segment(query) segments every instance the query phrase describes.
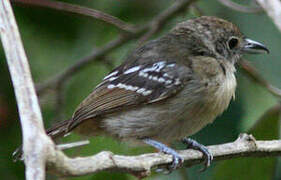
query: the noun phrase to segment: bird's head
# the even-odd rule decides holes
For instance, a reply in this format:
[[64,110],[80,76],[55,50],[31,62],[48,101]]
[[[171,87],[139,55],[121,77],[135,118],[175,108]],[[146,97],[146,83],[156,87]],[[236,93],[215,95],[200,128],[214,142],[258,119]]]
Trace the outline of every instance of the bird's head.
[[189,49],[192,51],[188,52],[194,55],[210,56],[217,58],[222,58],[234,63],[245,53],[269,53],[269,51],[264,45],[260,43],[245,37],[240,31],[237,26],[232,23],[222,19],[214,17],[203,16],[198,18],[193,19],[180,23],[172,30],[171,34],[175,35],[177,39]]

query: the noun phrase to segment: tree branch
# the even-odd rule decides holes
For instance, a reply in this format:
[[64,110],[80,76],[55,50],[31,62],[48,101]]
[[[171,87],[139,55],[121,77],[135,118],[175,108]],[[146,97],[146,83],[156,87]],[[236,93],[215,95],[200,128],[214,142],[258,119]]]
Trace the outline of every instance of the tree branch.
[[46,134],[44,137],[45,131],[43,125],[41,112],[32,79],[28,63],[17,26],[9,0],[0,1],[0,28],[1,38],[5,53],[14,87],[21,122],[23,137],[23,148],[25,153],[26,177],[27,180],[37,179],[38,180],[45,179],[45,152],[49,149],[46,147],[52,146],[52,142]]
[[[137,156],[126,156],[116,155],[110,152],[101,152],[95,156],[86,157],[68,158],[63,153],[56,151],[49,160],[48,166],[50,171],[60,176],[78,176],[105,171],[117,171],[130,173],[140,178],[150,175],[150,170],[154,168],[161,168],[165,167],[172,162],[172,156],[161,153],[157,153],[145,154]],[[217,161],[242,157],[258,157],[281,156],[281,140],[265,141],[256,141],[251,135],[241,134],[235,142],[218,145],[208,146],[209,151],[214,155],[214,160]],[[192,150],[183,150],[178,153],[184,158],[185,162],[184,166],[188,167],[203,162],[202,152]]]
[[262,7],[266,12],[270,18],[272,18],[273,21],[281,33],[281,4],[280,0],[256,0]]
[[157,30],[158,29],[164,25],[166,21],[172,17],[174,15],[180,12],[185,9],[192,3],[196,1],[197,0],[180,0],[173,3],[175,4],[154,18],[149,22],[143,26],[138,28],[135,32],[136,33],[127,34],[119,36],[117,39],[113,40],[107,44],[103,47],[94,51],[94,52],[87,56],[81,59],[76,63],[65,70],[61,73],[43,83],[38,85],[36,89],[38,94],[39,94],[43,93],[46,89],[53,87],[57,87],[55,86],[60,83],[65,83],[68,79],[68,78],[72,76],[76,73],[80,71],[85,67],[96,60],[97,59],[103,56],[112,51],[131,40],[137,38],[147,31],[148,31],[155,28],[155,24],[159,25],[158,26]]
[[114,26],[122,31],[126,32],[127,33],[133,33],[137,30],[136,29],[133,25],[127,23],[119,19],[118,18],[105,13],[97,10],[84,7],[63,2],[54,1],[46,0],[12,0],[12,2],[23,5],[36,6],[45,8],[49,8],[62,11],[73,13],[77,14],[94,18],[105,22]]

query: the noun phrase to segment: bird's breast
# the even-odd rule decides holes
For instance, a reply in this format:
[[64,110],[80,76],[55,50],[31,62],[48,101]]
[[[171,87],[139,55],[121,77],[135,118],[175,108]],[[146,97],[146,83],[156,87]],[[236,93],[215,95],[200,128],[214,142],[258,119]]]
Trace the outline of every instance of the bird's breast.
[[210,91],[208,95],[206,96],[207,98],[206,103],[210,104],[210,111],[217,115],[221,114],[228,106],[232,98],[235,98],[236,80],[234,73],[234,71],[229,70],[224,74],[220,74],[217,78],[214,83],[215,83],[214,87],[210,87]]
[[209,79],[207,78],[201,79],[200,84],[197,89],[193,89],[192,95],[189,94],[191,90],[189,88],[185,88],[179,95],[181,100],[183,100],[178,102],[185,102],[184,106],[181,106],[181,104],[176,104],[178,108],[182,107],[182,113],[179,117],[179,120],[174,123],[170,126],[163,128],[163,132],[165,132],[160,134],[166,138],[163,140],[169,141],[173,140],[173,138],[177,139],[194,134],[200,130],[208,124],[213,122],[217,116],[221,114],[228,106],[231,100],[235,95],[236,83],[236,79],[234,73],[235,71],[234,66],[230,66],[225,73],[222,72],[214,74],[212,77],[208,75]]
[[193,65],[192,67],[195,73],[203,88],[202,98],[203,100],[199,102],[204,104],[203,106],[206,113],[214,114],[216,116],[220,114],[227,108],[229,104],[231,99],[235,96],[236,83],[236,79],[234,74],[236,70],[234,64],[226,60],[220,60],[213,58],[202,58],[198,57],[193,61]]

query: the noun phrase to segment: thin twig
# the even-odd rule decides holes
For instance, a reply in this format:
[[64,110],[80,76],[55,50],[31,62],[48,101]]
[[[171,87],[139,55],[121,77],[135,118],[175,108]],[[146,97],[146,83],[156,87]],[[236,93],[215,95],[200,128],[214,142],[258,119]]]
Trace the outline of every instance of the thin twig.
[[256,0],[262,7],[266,12],[270,18],[272,18],[273,21],[281,33],[281,1],[279,0]]
[[218,0],[220,3],[232,9],[240,12],[249,13],[254,13],[261,12],[262,10],[262,8],[260,7],[247,7],[236,3],[231,1],[232,0]]
[[249,63],[249,61],[243,59],[243,60],[240,61],[239,64],[245,74],[253,80],[264,87],[273,95],[279,98],[281,98],[281,90],[276,87],[272,85],[267,81],[263,78],[262,78],[255,68]]
[[63,2],[54,1],[46,0],[13,0],[11,1],[17,4],[35,6],[47,8],[73,13],[77,14],[94,18],[105,22],[112,25],[121,30],[128,33],[135,33],[136,29],[133,25],[127,23],[119,19],[118,18],[105,13],[98,10],[88,8]]
[[192,3],[197,0],[182,0],[178,1],[172,6],[165,11],[154,18],[149,22],[143,26],[138,29],[134,34],[130,34],[121,36],[105,45],[105,46],[97,50],[96,50],[91,54],[79,60],[78,61],[78,62],[71,66],[61,73],[43,83],[38,85],[36,89],[39,95],[45,91],[46,89],[54,87],[58,84],[63,83],[76,73],[80,71],[85,67],[96,60],[97,59],[101,57],[122,45],[132,39],[137,38],[142,34],[148,30],[153,29],[157,23],[160,28],[168,19],[169,19],[174,15],[185,9]]
[[91,142],[88,140],[83,140],[85,141],[80,141],[71,143],[56,145],[56,148],[60,150],[64,150],[78,147],[86,145],[87,145]]

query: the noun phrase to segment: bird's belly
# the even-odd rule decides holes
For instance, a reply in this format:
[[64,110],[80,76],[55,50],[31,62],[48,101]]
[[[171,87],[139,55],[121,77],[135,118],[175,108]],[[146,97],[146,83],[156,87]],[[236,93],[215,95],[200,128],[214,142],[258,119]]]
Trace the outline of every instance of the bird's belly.
[[193,105],[192,108],[188,107],[184,111],[178,119],[172,123],[162,127],[161,132],[160,130],[155,139],[157,139],[163,142],[170,142],[174,140],[184,138],[182,137],[190,136],[194,134],[200,130],[208,124],[213,122],[217,116],[221,114],[228,106],[231,99],[231,95],[228,99],[215,98],[211,101],[207,101],[199,102]]
[[182,137],[190,136],[194,134],[210,123],[212,123],[219,113],[215,111],[211,111],[204,106],[205,105],[201,105],[197,104],[199,105],[193,109],[188,109],[182,114],[180,118],[179,118],[173,123],[167,126],[164,126],[161,130],[157,135],[158,136],[154,139],[157,139],[163,142],[170,142],[174,140],[184,138]]
[[[170,142],[177,139],[194,134],[209,123],[213,122],[214,119],[226,109],[233,95],[235,88],[235,84],[232,86],[223,86],[223,88],[218,88],[212,91],[205,92],[203,87],[201,86],[191,91],[190,89],[185,89],[178,94],[175,98],[162,102],[144,105],[142,108],[138,107],[138,108],[115,113],[107,116],[102,121],[102,127],[107,133],[120,138],[144,138],[148,137],[165,142]],[[190,92],[194,92],[191,95]]]
[[198,109],[194,111],[189,108],[181,108],[179,103],[177,109],[173,111],[166,109],[167,110],[158,107],[152,108],[147,108],[145,107],[140,110],[132,110],[125,113],[116,115],[110,116],[105,119],[103,127],[112,135],[124,139],[132,138],[136,139],[147,138],[152,138],[159,141],[164,142],[170,142],[176,139],[179,139],[186,136],[189,136],[197,132],[207,124],[211,122],[215,117],[214,115],[204,111],[204,109]]

